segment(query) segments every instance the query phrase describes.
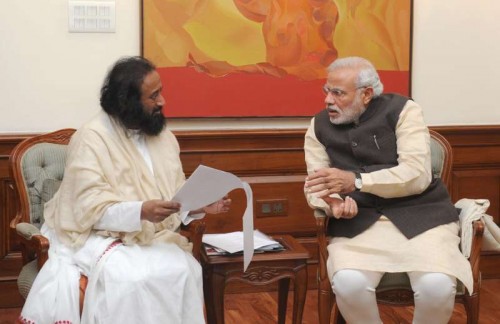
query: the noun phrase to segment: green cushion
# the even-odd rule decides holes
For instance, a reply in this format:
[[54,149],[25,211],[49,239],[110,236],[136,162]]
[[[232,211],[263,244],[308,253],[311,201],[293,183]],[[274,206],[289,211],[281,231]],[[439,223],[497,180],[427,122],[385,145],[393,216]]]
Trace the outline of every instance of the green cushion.
[[33,283],[38,273],[37,261],[36,259],[24,265],[17,279],[18,289],[21,295],[26,299]]
[[42,143],[34,145],[24,155],[21,161],[24,181],[30,202],[30,220],[32,224],[40,228],[43,223],[43,211],[44,205],[53,195],[57,190],[58,186],[57,182],[62,180],[64,173],[67,145],[47,143]]
[[50,200],[54,195],[56,193],[60,186],[62,181],[56,179],[48,178],[43,181],[42,187],[41,200],[42,204],[44,204]]
[[440,178],[442,174],[445,153],[444,149],[439,142],[431,138],[430,144],[431,154],[431,163],[432,173],[434,178]]

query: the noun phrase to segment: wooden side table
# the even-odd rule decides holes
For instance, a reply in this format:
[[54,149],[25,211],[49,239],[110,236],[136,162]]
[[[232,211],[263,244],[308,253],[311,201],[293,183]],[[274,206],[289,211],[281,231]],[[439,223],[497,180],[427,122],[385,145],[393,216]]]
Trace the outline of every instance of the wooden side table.
[[290,279],[294,280],[293,323],[298,324],[302,322],[303,309],[307,290],[307,269],[306,262],[309,257],[307,250],[290,235],[272,236],[285,247],[285,251],[255,254],[246,272],[243,272],[243,256],[208,256],[202,248],[201,261],[203,269],[203,275],[204,295],[208,324],[224,324],[224,292],[226,284],[232,281],[239,281],[254,285],[265,285],[278,281],[278,323],[285,324],[287,302]]

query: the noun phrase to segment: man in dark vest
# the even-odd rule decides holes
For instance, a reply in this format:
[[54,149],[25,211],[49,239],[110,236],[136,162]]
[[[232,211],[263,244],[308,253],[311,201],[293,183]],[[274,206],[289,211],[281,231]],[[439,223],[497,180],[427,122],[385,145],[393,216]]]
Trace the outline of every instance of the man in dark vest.
[[324,90],[326,108],[314,116],[305,137],[305,153],[308,175],[305,185],[306,196],[311,207],[323,209],[331,218],[329,222],[329,234],[333,237],[328,248],[329,254],[328,267],[329,275],[340,311],[348,323],[381,323],[376,301],[375,290],[385,272],[408,272],[415,297],[414,323],[447,323],[453,311],[457,277],[472,292],[472,275],[469,263],[459,250],[458,215],[442,182],[431,175],[430,133],[424,122],[422,110],[412,99],[396,94],[383,94],[383,86],[373,65],[365,59],[357,57],[337,59],[330,65]]

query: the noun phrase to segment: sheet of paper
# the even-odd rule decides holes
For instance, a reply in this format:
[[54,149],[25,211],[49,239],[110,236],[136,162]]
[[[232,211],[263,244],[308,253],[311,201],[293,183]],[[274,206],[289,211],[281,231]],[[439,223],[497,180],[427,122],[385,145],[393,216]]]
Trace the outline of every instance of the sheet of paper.
[[238,188],[242,188],[245,192],[247,201],[247,205],[243,217],[243,240],[244,270],[245,272],[252,259],[254,251],[253,247],[254,243],[253,229],[253,198],[252,191],[248,183],[242,181],[236,176],[230,173],[205,166],[201,164],[193,173],[172,199],[174,201],[181,203],[181,212],[199,209],[219,200],[231,191]]
[[[240,252],[244,250],[244,236],[243,232],[239,231],[235,232],[219,234],[204,234],[202,241],[205,243],[215,247],[220,248],[230,253],[235,253]],[[278,243],[278,242],[270,238],[261,232],[255,229],[254,234],[254,244],[253,246],[254,250],[261,248],[265,246],[274,245]]]

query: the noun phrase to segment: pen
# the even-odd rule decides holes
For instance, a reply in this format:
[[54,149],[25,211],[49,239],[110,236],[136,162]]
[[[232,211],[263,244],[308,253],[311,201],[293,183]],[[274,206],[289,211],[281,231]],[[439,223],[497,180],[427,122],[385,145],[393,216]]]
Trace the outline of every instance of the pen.
[[379,151],[380,149],[376,136],[377,135],[373,135],[374,141],[376,146]]

